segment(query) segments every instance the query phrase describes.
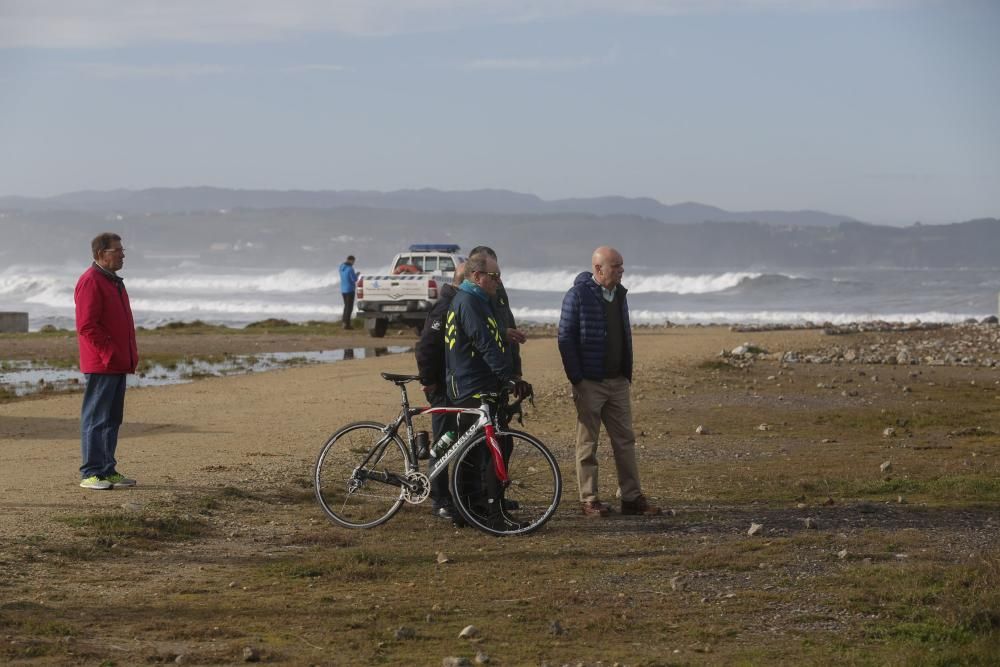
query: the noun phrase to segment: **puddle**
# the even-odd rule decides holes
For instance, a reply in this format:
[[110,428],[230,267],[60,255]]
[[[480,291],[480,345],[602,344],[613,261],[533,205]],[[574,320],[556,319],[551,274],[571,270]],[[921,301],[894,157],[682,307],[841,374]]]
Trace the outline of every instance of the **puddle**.
[[[412,346],[388,346],[369,348],[347,348],[321,351],[262,353],[247,355],[232,355],[219,362],[212,362],[199,360],[181,361],[169,367],[154,365],[144,370],[141,374],[129,375],[127,379],[127,387],[143,387],[190,383],[199,378],[233,376],[312,364],[334,363],[345,360],[360,359],[412,352]],[[5,390],[17,396],[25,396],[38,393],[61,392],[82,389],[84,382],[83,374],[74,368],[55,368],[35,366],[32,361],[0,361],[0,394]]]

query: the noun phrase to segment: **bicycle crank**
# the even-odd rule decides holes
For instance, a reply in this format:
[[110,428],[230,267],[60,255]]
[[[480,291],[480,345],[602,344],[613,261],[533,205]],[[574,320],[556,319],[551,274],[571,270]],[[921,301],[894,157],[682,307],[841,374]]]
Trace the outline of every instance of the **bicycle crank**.
[[405,501],[412,504],[418,504],[423,502],[429,496],[430,490],[430,485],[429,478],[424,474],[417,471],[409,471],[403,476],[402,496]]

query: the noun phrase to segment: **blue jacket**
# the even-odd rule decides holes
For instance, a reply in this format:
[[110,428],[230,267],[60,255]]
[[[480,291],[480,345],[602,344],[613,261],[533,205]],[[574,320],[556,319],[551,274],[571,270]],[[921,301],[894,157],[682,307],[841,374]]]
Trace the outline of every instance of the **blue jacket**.
[[341,292],[344,294],[355,293],[358,274],[354,269],[353,265],[345,261],[341,264],[339,268]]
[[488,294],[466,280],[453,297],[445,322],[445,354],[448,397],[456,403],[466,400],[478,393],[496,391],[515,377],[511,358],[506,349],[506,323],[495,315]]
[[[601,286],[594,281],[592,273],[583,271],[576,278],[573,286],[563,299],[558,330],[558,344],[566,375],[573,385],[584,379],[599,381],[605,379],[605,368],[607,324]],[[622,373],[630,382],[632,378],[633,356],[631,329],[626,295],[627,291],[622,285],[618,285],[624,328],[625,349],[623,355]]]

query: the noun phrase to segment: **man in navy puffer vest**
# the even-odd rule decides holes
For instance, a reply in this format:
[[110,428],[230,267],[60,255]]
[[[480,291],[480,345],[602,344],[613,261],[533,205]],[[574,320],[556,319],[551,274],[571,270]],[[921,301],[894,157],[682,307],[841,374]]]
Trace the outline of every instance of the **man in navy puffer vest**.
[[576,467],[583,513],[588,516],[607,516],[611,510],[610,506],[600,501],[598,493],[598,468],[596,452],[600,426],[603,421],[610,440],[615,460],[622,500],[621,513],[628,515],[658,515],[662,510],[649,504],[641,489],[635,450],[635,438],[632,422],[630,396],[633,362],[631,330],[625,288],[620,283],[624,272],[622,256],[613,248],[602,246],[595,250],[592,257],[593,272],[581,272],[563,299],[558,332],[558,344],[566,374],[572,385],[572,392],[578,416],[576,447]]

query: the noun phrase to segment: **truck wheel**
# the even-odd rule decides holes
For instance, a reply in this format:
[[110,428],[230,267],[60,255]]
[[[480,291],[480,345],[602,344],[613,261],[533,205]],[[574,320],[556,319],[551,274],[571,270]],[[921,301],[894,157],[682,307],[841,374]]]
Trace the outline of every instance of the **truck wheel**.
[[383,318],[373,318],[365,320],[365,327],[371,337],[381,338],[385,336],[388,326],[388,320]]

